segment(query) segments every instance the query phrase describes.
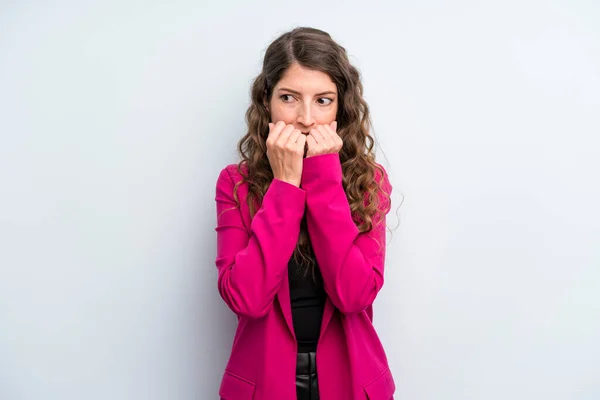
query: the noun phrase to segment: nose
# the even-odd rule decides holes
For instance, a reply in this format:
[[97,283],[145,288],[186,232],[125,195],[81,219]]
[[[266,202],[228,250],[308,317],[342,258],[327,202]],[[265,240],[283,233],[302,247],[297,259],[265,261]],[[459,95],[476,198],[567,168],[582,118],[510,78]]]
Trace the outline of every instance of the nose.
[[298,114],[297,122],[301,124],[305,127],[308,128],[312,127],[314,121],[313,120],[311,109],[311,105],[309,104],[305,104],[300,106],[300,110]]

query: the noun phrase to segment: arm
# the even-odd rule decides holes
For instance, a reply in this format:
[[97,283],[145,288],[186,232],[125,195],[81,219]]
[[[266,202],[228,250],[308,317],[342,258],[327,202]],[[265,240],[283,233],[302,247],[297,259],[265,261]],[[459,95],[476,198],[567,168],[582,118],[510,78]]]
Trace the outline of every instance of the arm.
[[[323,154],[304,159],[302,186],[307,192],[307,224],[312,245],[323,277],[325,288],[333,304],[343,313],[354,313],[362,311],[372,304],[384,282],[385,242],[386,236],[385,215],[389,210],[390,203],[381,193],[379,208],[385,211],[382,219],[374,215],[372,231],[360,233],[352,218],[350,209],[342,183],[342,171],[339,154]],[[391,195],[392,188],[384,169],[384,174],[381,178],[381,186],[384,191]]]
[[217,249],[216,264],[218,271],[218,289],[221,296],[234,313],[252,318],[262,317],[271,309],[274,298],[287,272],[288,262],[296,246],[299,234],[301,220],[304,214],[306,194],[304,190],[281,180],[274,179],[264,196],[262,204],[252,221],[249,233],[244,226],[240,207],[235,208],[233,193],[234,182],[226,168],[221,171],[216,185],[217,233]]

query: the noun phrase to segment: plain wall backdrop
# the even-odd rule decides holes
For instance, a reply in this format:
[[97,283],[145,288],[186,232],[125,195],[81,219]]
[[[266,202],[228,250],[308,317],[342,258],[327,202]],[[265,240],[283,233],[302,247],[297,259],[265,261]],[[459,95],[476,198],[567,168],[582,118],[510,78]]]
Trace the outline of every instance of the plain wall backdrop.
[[237,161],[236,144],[244,132],[251,80],[258,74],[266,46],[280,34],[296,26],[313,26],[327,31],[348,50],[352,62],[360,69],[381,152],[377,158],[387,169],[394,187],[385,284],[375,304],[375,325],[386,348],[397,385],[397,400],[598,400],[600,394],[600,3],[593,1],[402,1],[398,2],[178,1],[10,1],[0,3],[0,400],[180,400],[215,399],[235,329],[236,318],[219,297],[216,285],[215,181],[222,167]]

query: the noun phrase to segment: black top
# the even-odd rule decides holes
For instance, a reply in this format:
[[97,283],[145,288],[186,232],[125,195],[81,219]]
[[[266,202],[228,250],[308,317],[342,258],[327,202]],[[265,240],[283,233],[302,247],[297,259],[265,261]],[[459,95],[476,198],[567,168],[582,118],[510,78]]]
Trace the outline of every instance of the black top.
[[326,293],[323,286],[322,277],[319,267],[315,266],[315,280],[311,271],[305,272],[307,267],[303,266],[299,267],[292,256],[289,262],[288,267],[288,274],[293,324],[298,346],[298,352],[316,352],[316,349],[320,331],[324,307],[326,299]]

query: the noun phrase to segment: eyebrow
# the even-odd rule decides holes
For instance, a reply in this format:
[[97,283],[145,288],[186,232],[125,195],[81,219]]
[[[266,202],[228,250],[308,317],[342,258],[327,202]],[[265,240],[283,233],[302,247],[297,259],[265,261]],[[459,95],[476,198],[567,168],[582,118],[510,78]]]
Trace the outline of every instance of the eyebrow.
[[[298,95],[302,94],[300,92],[287,88],[280,88],[279,91],[287,91]],[[335,95],[337,95],[337,93],[333,91],[324,91],[326,92],[317,93],[316,96],[320,96],[328,94]]]

